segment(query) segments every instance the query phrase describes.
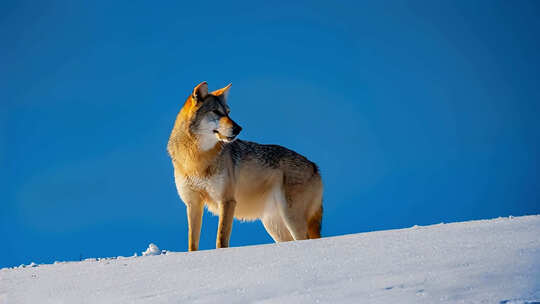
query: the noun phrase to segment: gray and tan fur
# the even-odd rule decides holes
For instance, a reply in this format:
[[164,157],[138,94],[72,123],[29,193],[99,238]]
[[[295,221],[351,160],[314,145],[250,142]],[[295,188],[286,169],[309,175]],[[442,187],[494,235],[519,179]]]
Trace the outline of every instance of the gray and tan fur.
[[209,93],[207,83],[203,82],[194,89],[177,116],[168,144],[168,151],[172,159],[177,190],[187,209],[189,232],[189,251],[198,250],[204,205],[213,213],[219,215],[219,219],[216,248],[228,247],[232,227],[233,217],[242,220],[253,220],[260,219],[267,231],[276,242],[307,239],[320,237],[322,214],[322,180],[316,165],[298,153],[277,145],[263,145],[252,142],[236,139],[241,129],[230,117],[227,96],[230,85],[222,89]]

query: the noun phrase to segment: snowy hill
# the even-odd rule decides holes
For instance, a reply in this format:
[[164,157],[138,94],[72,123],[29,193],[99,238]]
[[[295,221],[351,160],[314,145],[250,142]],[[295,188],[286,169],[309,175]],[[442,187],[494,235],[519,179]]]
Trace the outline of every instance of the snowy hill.
[[315,240],[187,253],[168,253],[164,255],[94,260],[0,270],[0,303],[216,303],[256,302],[273,303],[412,303],[456,302],[477,303],[538,303],[540,299],[540,216],[520,217],[437,225],[350,235]]

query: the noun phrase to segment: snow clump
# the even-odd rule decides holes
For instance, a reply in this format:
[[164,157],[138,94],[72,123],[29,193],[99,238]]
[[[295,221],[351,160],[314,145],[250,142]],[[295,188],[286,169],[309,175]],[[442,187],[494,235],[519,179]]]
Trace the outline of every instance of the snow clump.
[[152,243],[151,242],[146,250],[147,251],[142,252],[142,255],[145,256],[159,255],[162,253],[160,249],[154,244]]

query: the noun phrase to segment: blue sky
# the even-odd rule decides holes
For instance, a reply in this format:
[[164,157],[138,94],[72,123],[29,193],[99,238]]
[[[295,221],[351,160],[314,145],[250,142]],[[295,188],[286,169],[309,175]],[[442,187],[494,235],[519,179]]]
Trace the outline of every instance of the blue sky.
[[[540,213],[540,193],[538,184],[540,136],[539,108],[540,34],[539,5],[533,1],[425,1],[264,3],[242,2],[222,3],[198,2],[43,1],[31,2],[11,1],[0,4],[0,69],[0,201],[0,267],[93,257],[128,255],[143,251],[150,241],[168,250],[187,250],[187,226],[185,209],[176,192],[166,144],[176,114],[195,84],[205,80],[213,90],[233,82],[230,95],[231,116],[244,128],[241,139],[284,145],[319,163],[325,185],[323,235],[328,236],[446,222]],[[272,242],[260,223],[234,223],[231,243],[232,247]],[[214,249],[217,217],[204,215],[201,249]]]

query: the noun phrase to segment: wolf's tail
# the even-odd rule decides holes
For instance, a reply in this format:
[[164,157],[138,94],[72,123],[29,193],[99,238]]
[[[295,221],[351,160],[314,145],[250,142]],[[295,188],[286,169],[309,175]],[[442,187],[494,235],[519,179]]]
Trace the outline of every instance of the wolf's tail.
[[311,239],[320,238],[321,236],[322,220],[323,210],[322,203],[318,210],[314,213],[308,221],[308,233],[309,239]]

